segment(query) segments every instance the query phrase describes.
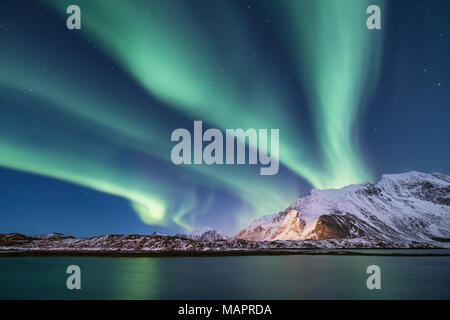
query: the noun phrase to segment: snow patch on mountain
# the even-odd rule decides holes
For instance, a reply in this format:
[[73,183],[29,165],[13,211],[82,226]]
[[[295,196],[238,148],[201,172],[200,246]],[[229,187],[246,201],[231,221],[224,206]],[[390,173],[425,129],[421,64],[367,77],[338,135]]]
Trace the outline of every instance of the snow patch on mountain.
[[230,237],[228,237],[221,232],[210,227],[203,227],[201,228],[193,231],[187,234],[178,234],[177,236],[183,237],[189,239],[197,241],[207,241],[205,242],[212,241],[226,240]]
[[249,227],[242,230],[235,238],[256,241],[345,239],[362,238],[372,241],[418,241],[433,242],[450,239],[450,177],[444,174],[438,173],[429,174],[412,171],[408,173],[383,175],[381,180],[377,184],[367,183],[350,185],[339,189],[332,189],[322,190],[312,189],[308,195],[297,200],[292,205],[282,212],[265,216],[252,222]]

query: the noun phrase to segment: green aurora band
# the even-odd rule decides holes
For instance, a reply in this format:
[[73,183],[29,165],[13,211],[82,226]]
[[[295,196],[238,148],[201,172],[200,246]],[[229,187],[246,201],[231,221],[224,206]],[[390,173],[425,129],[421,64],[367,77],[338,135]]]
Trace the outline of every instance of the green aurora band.
[[[365,26],[367,17],[366,10],[374,1],[362,0],[319,0],[315,1],[290,1],[289,11],[295,36],[299,41],[290,41],[291,47],[299,43],[299,47],[293,49],[302,53],[302,62],[297,64],[297,69],[310,97],[315,126],[321,148],[325,172],[321,175],[318,187],[337,188],[353,183],[373,180],[357,148],[358,142],[355,136],[355,125],[361,112],[361,108],[373,89],[373,84],[377,82],[381,56],[381,32],[368,30]],[[367,88],[366,83],[371,83],[372,88]],[[382,1],[376,1],[382,7]]]
[[[169,179],[191,187],[192,192],[181,199],[176,207],[171,201],[181,192],[153,169],[143,176],[130,164],[124,165],[119,154],[124,152],[137,154],[142,158],[156,159],[166,168],[171,166],[169,137],[171,129],[163,125],[174,114],[184,114],[222,128],[280,128],[280,162],[317,188],[334,188],[372,179],[356,147],[355,128],[363,100],[361,96],[369,64],[375,76],[378,68],[380,37],[368,32],[365,27],[365,1],[352,0],[344,2],[331,1],[289,1],[292,27],[287,43],[301,43],[299,47],[291,46],[293,57],[304,55],[306,62],[298,63],[299,78],[310,92],[310,105],[320,148],[320,157],[316,160],[312,147],[299,131],[298,124],[309,119],[291,119],[284,109],[291,101],[283,96],[281,86],[264,71],[262,60],[257,60],[250,80],[243,84],[239,73],[240,65],[234,65],[217,52],[216,45],[206,35],[181,1],[144,3],[97,0],[83,3],[83,37],[95,37],[104,53],[117,60],[130,75],[150,94],[172,111],[151,118],[137,112],[127,112],[127,105],[140,104],[116,93],[105,96],[97,92],[109,92],[87,77],[89,70],[68,70],[56,51],[49,56],[48,50],[33,51],[32,58],[25,48],[23,54],[0,52],[0,86],[30,93],[30,101],[24,103],[25,111],[35,98],[71,119],[86,124],[86,128],[53,125],[45,128],[26,129],[31,125],[25,121],[0,127],[0,165],[6,167],[63,180],[128,199],[143,223],[167,225],[172,221],[187,229],[191,228],[200,209],[195,191],[198,185],[212,186],[232,191],[248,205],[234,215],[240,226],[256,217],[281,210],[299,196],[295,179],[278,176],[263,178],[254,170],[237,166],[187,166],[182,175],[177,172]],[[222,2],[226,13],[220,21],[234,35],[226,43],[227,52],[244,43],[257,52],[257,46],[252,44],[252,34],[243,23],[234,23],[237,12],[230,2]],[[47,1],[57,12],[64,12],[70,1]],[[214,199],[210,198],[201,210],[208,211]],[[45,70],[35,60],[49,61]],[[95,136],[93,140],[81,139],[87,134]]]

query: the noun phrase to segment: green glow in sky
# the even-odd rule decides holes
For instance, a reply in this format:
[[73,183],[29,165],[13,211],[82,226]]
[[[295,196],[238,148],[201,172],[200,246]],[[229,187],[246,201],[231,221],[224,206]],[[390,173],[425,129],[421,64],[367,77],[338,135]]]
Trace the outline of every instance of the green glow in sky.
[[321,158],[324,168],[316,186],[320,188],[338,188],[349,184],[372,180],[372,176],[358,149],[356,127],[364,102],[363,91],[366,95],[369,91],[364,89],[368,77],[376,81],[380,57],[380,32],[368,30],[365,25],[367,17],[366,9],[372,2],[363,0],[320,0],[314,1],[289,1],[292,24],[295,31],[293,35],[299,40],[290,42],[293,49],[301,58],[297,60],[298,73],[308,92],[311,110],[314,116],[315,126],[321,148]]
[[[128,199],[142,221],[148,224],[167,224],[172,221],[186,229],[192,228],[193,220],[188,214],[196,210],[198,203],[194,186],[209,186],[225,189],[245,201],[242,211],[234,213],[240,226],[250,219],[282,210],[299,196],[297,183],[301,177],[317,188],[336,188],[373,179],[358,145],[357,126],[364,106],[367,81],[376,79],[380,55],[380,35],[365,28],[367,0],[286,1],[288,31],[283,40],[297,70],[299,89],[307,93],[315,140],[309,141],[299,123],[308,120],[292,117],[287,110],[296,104],[284,96],[283,87],[265,68],[263,60],[228,59],[237,46],[257,51],[252,32],[242,23],[232,23],[234,6],[225,7],[224,27],[233,31],[222,52],[218,53],[218,45],[208,35],[204,26],[186,12],[186,4],[181,1],[162,1],[148,2],[95,0],[83,3],[83,25],[80,35],[85,41],[96,44],[101,52],[118,63],[146,92],[176,114],[203,121],[222,129],[235,128],[280,128],[280,163],[295,173],[296,177],[277,176],[269,179],[258,175],[258,171],[241,168],[194,166],[178,170],[177,181],[169,183],[152,167],[144,177],[129,164],[124,166],[120,159],[120,152],[134,153],[141,157],[155,157],[170,169],[170,140],[167,129],[168,115],[129,111],[138,104],[85,77],[86,70],[64,67],[64,60],[57,53],[35,50],[32,55],[25,49],[14,53],[0,52],[1,73],[0,85],[23,92],[85,125],[83,133],[89,132],[98,138],[91,141],[76,136],[74,131],[61,132],[58,126],[35,129],[42,137],[26,133],[27,123],[22,124],[23,133],[12,134],[8,128],[0,128],[0,165],[67,181]],[[70,1],[47,1],[56,12],[64,12]],[[242,78],[242,68],[253,63],[261,67],[252,69]],[[176,196],[190,187],[191,193],[180,199]],[[49,60],[45,69],[34,61]],[[172,204],[174,198],[182,202],[175,208]],[[178,183],[187,183],[188,187],[173,187]],[[98,148],[99,143],[105,143],[104,148]],[[62,139],[55,142],[55,136]]]
[[[283,104],[272,90],[273,86],[264,76],[252,77],[252,81],[261,81],[260,90],[256,96],[240,90],[240,85],[234,83],[232,76],[218,72],[224,62],[214,56],[214,44],[206,41],[206,36],[184,17],[180,17],[183,8],[178,1],[167,3],[160,2],[132,7],[124,3],[112,6],[106,1],[95,1],[86,20],[88,33],[96,37],[110,55],[118,59],[149,93],[166,102],[170,106],[223,128],[241,127],[246,128],[281,128],[281,162],[318,188],[337,188],[348,184],[371,180],[371,175],[358,150],[355,128],[362,102],[361,98],[370,59],[377,64],[378,36],[365,29],[367,1],[352,0],[348,1],[287,1],[295,28],[289,43],[301,44],[295,55],[303,55],[307,59],[299,67],[300,77],[304,80],[310,96],[310,105],[321,150],[320,167],[309,156],[308,149],[303,142],[302,136],[295,127],[295,122],[282,112]],[[109,28],[104,28],[104,21],[110,21]],[[239,34],[246,35],[246,30],[236,30]]]

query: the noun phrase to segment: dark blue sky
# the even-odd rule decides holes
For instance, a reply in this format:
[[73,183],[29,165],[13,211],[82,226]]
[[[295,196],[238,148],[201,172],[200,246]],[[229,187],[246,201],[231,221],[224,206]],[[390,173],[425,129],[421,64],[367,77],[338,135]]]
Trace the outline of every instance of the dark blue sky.
[[[28,234],[59,232],[80,236],[114,233],[150,233],[154,231],[169,233],[183,231],[183,226],[198,227],[209,225],[232,234],[251,218],[281,210],[310,189],[313,183],[284,163],[282,153],[280,173],[275,177],[258,177],[256,168],[248,166],[226,171],[199,171],[173,166],[164,156],[170,157],[170,132],[179,127],[192,128],[192,120],[202,120],[198,116],[170,106],[177,105],[139,83],[139,71],[125,64],[115,51],[97,38],[90,28],[100,28],[92,23],[84,25],[82,31],[68,31],[65,27],[66,14],[42,3],[7,0],[0,4],[0,108],[0,233],[17,232]],[[445,0],[429,1],[389,1],[383,8],[381,62],[378,81],[364,85],[374,93],[368,96],[367,106],[359,114],[354,129],[358,148],[374,182],[384,173],[415,171],[450,173],[450,89],[450,3]],[[187,45],[202,36],[211,49],[202,52],[203,58],[214,66],[215,61],[223,62],[217,68],[217,83],[224,72],[241,91],[243,98],[237,101],[252,101],[246,94],[265,73],[264,89],[280,93],[279,103],[285,103],[282,113],[289,119],[297,119],[312,158],[317,157],[320,149],[308,107],[307,90],[297,85],[297,77],[280,33],[286,27],[284,6],[290,1],[230,1],[193,1],[191,5],[184,5],[183,21],[179,5],[160,10],[171,10],[178,20],[164,22],[166,29],[190,26],[193,39],[184,39]],[[141,194],[166,208],[162,223],[143,223],[132,204],[141,199]],[[247,27],[249,44],[240,40],[222,21],[227,21],[237,28],[242,23]],[[133,37],[125,23],[123,28],[125,44]],[[151,138],[156,132],[161,135],[162,147]],[[243,113],[235,116],[238,129],[244,117]],[[269,112],[261,105],[249,113]],[[95,106],[91,113],[83,114],[83,107]],[[79,2],[83,13],[88,16],[90,9]],[[152,20],[168,13],[156,11]],[[216,127],[208,118],[204,126]],[[247,110],[248,105],[236,105],[237,109]],[[215,98],[228,102],[222,95]],[[227,92],[225,86],[216,92]],[[185,43],[177,43],[181,50]],[[130,51],[137,50],[130,44]]]

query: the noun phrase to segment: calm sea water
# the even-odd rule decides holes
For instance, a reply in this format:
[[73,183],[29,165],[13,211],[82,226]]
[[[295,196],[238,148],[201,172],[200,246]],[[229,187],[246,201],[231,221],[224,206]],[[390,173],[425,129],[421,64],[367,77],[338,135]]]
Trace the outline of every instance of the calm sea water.
[[[0,299],[450,299],[450,257],[398,257],[364,256],[297,255],[299,256],[269,256],[146,258],[39,257],[0,258]],[[70,291],[66,287],[66,267],[73,264],[81,267],[81,290]],[[381,290],[368,290],[366,286],[366,267],[374,264],[381,267]]]

